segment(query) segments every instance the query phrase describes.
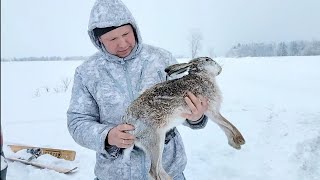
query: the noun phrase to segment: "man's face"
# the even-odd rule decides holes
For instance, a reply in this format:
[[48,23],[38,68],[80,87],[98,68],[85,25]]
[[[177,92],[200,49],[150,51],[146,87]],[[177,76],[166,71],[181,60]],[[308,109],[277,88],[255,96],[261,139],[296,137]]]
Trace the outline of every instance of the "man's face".
[[104,34],[99,38],[100,42],[102,42],[108,52],[119,57],[123,58],[129,55],[136,43],[134,33],[132,28],[131,25],[124,25],[126,26],[122,26]]

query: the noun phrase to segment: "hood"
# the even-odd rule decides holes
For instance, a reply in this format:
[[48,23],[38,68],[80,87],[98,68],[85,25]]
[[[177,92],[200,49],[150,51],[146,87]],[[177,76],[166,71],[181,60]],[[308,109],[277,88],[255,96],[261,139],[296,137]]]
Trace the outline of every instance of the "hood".
[[[117,62],[121,62],[125,60],[132,59],[141,51],[142,41],[139,30],[135,21],[131,13],[128,8],[124,5],[122,1],[118,0],[97,0],[94,5],[91,11],[88,28],[88,33],[91,40],[94,45],[99,51],[103,53],[107,60]],[[127,23],[131,24],[135,32],[137,41],[135,47],[127,58],[120,58],[116,56],[109,53],[100,42],[99,39],[94,36],[93,29],[96,28],[102,28],[114,26],[120,26],[124,24],[129,24]]]

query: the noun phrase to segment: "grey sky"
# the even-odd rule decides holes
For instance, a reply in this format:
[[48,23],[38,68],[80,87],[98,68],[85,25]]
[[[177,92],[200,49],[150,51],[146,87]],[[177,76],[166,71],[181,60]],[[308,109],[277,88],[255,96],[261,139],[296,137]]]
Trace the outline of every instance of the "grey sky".
[[[140,28],[144,42],[170,50],[175,55],[190,55],[188,40],[191,31],[198,31],[202,33],[203,39],[202,55],[208,55],[209,49],[214,48],[215,54],[222,55],[233,45],[237,43],[290,41],[291,40],[320,40],[320,0],[227,0],[223,1],[213,0],[123,0],[132,12]],[[95,0],[30,0],[26,1],[16,0],[3,0],[1,4],[1,57],[9,58],[14,57],[45,56],[75,56],[79,55],[88,56],[97,51],[91,43],[87,34],[87,25],[91,8]]]

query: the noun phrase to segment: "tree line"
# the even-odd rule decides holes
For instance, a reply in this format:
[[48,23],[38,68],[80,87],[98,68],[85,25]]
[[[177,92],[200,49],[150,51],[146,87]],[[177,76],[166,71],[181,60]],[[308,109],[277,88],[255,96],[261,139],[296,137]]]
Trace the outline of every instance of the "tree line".
[[[299,40],[301,41],[296,40],[296,41],[287,42],[269,43],[239,43],[233,46],[226,52],[225,57],[259,57],[280,56],[315,56],[320,55],[320,41],[316,40],[309,41]],[[192,58],[199,56],[200,52],[202,48],[202,42],[203,38],[202,33],[198,30],[191,32],[188,40],[189,42],[190,54]],[[215,57],[214,48],[210,47],[207,53],[210,57]]]
[[53,56],[43,56],[41,57],[31,57],[15,58],[1,58],[2,63],[3,62],[14,61],[67,61],[82,60],[86,60],[90,57],[86,56],[71,56],[67,57]]
[[320,55],[320,41],[314,40],[312,41],[293,41],[289,42],[269,43],[257,43],[241,44],[239,43],[231,48],[226,54],[227,57],[257,57],[280,56],[313,56]]
[[[304,41],[299,41],[284,42],[274,43],[246,43],[248,44],[243,43],[239,43],[231,48],[225,55],[227,57],[258,57],[281,56],[313,56],[320,55],[320,41],[316,40],[310,41]],[[1,58],[1,61],[61,61],[87,60],[90,56],[72,56],[63,58],[59,56],[44,56],[42,57],[35,57],[13,58]],[[199,53],[202,48],[202,42],[203,38],[201,32],[192,32],[188,40],[189,41],[190,53],[191,57],[193,58],[199,55]],[[209,48],[208,52],[210,57],[215,57],[214,48]]]

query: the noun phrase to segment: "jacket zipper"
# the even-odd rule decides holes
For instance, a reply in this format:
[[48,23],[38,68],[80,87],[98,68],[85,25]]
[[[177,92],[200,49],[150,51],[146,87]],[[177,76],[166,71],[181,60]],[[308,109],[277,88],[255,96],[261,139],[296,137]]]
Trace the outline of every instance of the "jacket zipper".
[[134,98],[138,97],[139,93],[141,90],[142,78],[144,78],[145,71],[146,65],[147,67],[148,61],[146,60],[144,60],[142,64],[142,66],[139,79],[138,78],[138,82],[136,86],[136,97]]
[[129,93],[130,100],[133,101],[134,99],[132,88],[131,82],[128,75],[129,75],[127,68],[127,63],[125,63],[123,67],[125,74],[126,81]]

